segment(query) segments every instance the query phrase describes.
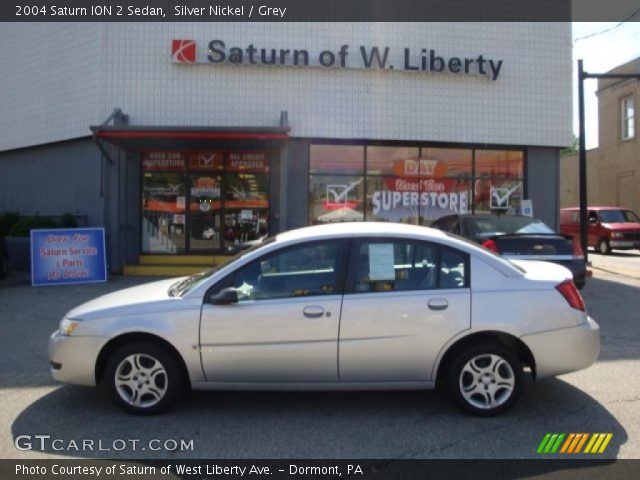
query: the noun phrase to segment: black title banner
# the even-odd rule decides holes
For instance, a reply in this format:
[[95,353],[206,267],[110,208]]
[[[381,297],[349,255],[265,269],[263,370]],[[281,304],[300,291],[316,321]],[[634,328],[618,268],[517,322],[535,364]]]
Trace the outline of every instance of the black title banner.
[[640,10],[637,0],[553,0],[256,0],[16,0],[6,0],[0,3],[0,21],[77,22],[115,22],[119,21],[180,22],[186,21],[221,22],[251,22],[284,21],[297,22],[322,21],[385,22],[500,21],[530,22],[536,21],[640,21]]
[[405,480],[432,478],[443,480],[466,478],[499,480],[542,476],[546,479],[623,480],[636,479],[640,460],[521,460],[347,460],[343,459],[309,460],[148,460],[48,460],[0,460],[0,477],[4,480],[28,479],[47,480],[115,480],[170,480],[174,479],[193,480],[239,479],[266,480],[320,479]]

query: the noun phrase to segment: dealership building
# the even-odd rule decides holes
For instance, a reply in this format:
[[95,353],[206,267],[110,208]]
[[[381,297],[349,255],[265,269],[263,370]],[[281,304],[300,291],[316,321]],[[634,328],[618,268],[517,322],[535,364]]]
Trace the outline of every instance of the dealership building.
[[227,252],[263,236],[307,225],[340,221],[387,221],[427,225],[444,214],[498,211],[519,212],[525,200],[531,200],[534,215],[554,227],[558,225],[560,151],[572,141],[572,60],[570,23],[70,23],[4,24],[0,30],[2,69],[0,84],[0,211],[56,216],[68,212],[85,219],[88,226],[105,226],[108,263],[113,272],[132,267],[151,257],[208,256]]

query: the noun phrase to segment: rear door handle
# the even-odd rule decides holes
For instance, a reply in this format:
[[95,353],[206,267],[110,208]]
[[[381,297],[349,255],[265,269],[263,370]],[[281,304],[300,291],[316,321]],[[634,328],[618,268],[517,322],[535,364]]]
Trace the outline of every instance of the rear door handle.
[[428,301],[428,307],[432,310],[443,310],[447,308],[448,306],[448,302],[446,299],[442,298],[435,298]]
[[320,306],[312,305],[313,306],[308,306],[303,309],[303,313],[305,317],[310,318],[316,318],[321,317],[324,313],[325,312],[324,308]]

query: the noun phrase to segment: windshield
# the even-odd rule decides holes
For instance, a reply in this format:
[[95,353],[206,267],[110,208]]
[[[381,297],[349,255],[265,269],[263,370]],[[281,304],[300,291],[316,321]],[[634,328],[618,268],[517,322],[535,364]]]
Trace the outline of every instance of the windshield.
[[637,216],[633,211],[629,210],[603,210],[599,212],[601,222],[606,223],[636,223],[640,222]]
[[470,232],[475,235],[489,233],[498,234],[496,233],[509,234],[555,234],[553,230],[541,221],[534,218],[523,216],[501,215],[502,216],[486,215],[488,216],[467,217],[467,227]]
[[241,251],[234,255],[229,257],[219,264],[215,265],[212,269],[189,276],[171,285],[168,292],[170,296],[182,296],[194,288],[231,263],[252,252],[266,245],[275,241],[275,237],[268,237],[254,244],[249,248]]

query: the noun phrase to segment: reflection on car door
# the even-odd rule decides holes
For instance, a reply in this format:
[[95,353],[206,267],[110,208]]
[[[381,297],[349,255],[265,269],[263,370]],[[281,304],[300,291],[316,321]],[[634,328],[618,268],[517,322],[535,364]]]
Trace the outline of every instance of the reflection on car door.
[[340,380],[346,382],[375,381],[429,381],[435,359],[443,345],[456,334],[470,327],[469,259],[465,253],[426,242],[395,239],[367,239],[353,242],[347,285],[343,302],[340,331],[339,352]]
[[[304,244],[282,249],[264,256],[238,269],[211,289],[202,307],[200,337],[202,364],[207,381],[250,382],[290,382],[337,381],[337,346],[342,296],[349,240],[332,240]],[[210,305],[206,300],[209,294],[226,287],[232,287],[238,292],[239,302],[229,305]]]

